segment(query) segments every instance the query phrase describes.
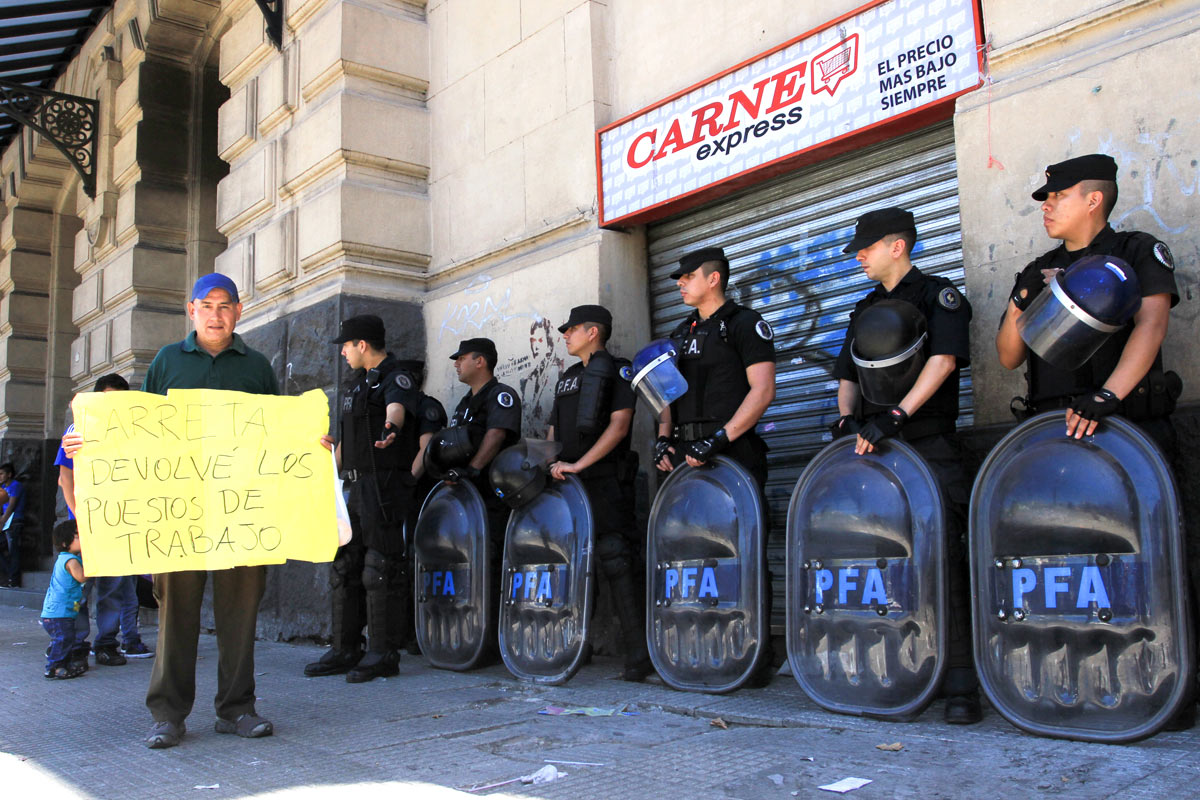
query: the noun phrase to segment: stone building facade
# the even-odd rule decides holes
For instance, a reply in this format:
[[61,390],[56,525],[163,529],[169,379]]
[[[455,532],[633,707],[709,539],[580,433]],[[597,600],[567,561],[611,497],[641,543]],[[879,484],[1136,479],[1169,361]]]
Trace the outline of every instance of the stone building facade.
[[[866,6],[859,0],[804,5],[785,0],[282,0],[282,42],[275,46],[255,0],[117,0],[57,83],[57,90],[99,100],[95,198],[87,196],[70,164],[36,133],[25,131],[0,156],[0,442],[36,488],[27,552],[43,556],[56,502],[50,465],[70,398],[106,372],[121,372],[137,387],[158,347],[186,333],[185,293],[197,276],[216,270],[233,277],[246,309],[238,329],[271,359],[288,394],[321,387],[332,397],[345,367],[327,341],[340,317],[372,310],[384,317],[395,353],[428,360],[427,390],[451,406],[462,392],[447,357],[463,337],[490,336],[500,348],[499,376],[521,392],[528,433],[544,433],[556,373],[570,362],[556,329],[572,305],[601,302],[615,311],[614,349],[629,356],[663,324],[663,282],[655,278],[655,252],[671,231],[650,224],[602,225],[597,176],[597,130]],[[1049,246],[1031,193],[1047,163],[1092,151],[1110,152],[1119,162],[1122,193],[1113,222],[1155,233],[1172,245],[1183,302],[1173,313],[1166,360],[1184,378],[1184,406],[1200,399],[1200,362],[1190,344],[1200,241],[1195,193],[1200,185],[1200,98],[1188,81],[1200,50],[1200,4],[1192,0],[1097,0],[1068,4],[1013,0],[979,0],[985,80],[949,104],[938,119],[952,151],[953,208],[963,287],[975,308],[970,424],[979,441],[991,441],[1021,380],[996,365],[991,342],[1015,270]],[[319,634],[327,627],[323,567],[291,564],[274,571],[262,618],[263,634],[284,637]],[[795,174],[834,182],[838,160],[889,142],[884,132],[808,153]],[[811,428],[836,412],[827,386],[796,401]],[[803,459],[780,442],[781,483],[770,494],[782,505]],[[1180,426],[1194,440],[1200,429],[1186,412]],[[801,341],[786,358],[812,362]],[[648,415],[638,414],[643,445],[650,437]],[[659,215],[668,225],[678,209],[667,204]],[[933,0],[907,0],[908,6],[937,7]],[[737,189],[755,191],[754,175]],[[845,218],[864,211],[846,203]]]

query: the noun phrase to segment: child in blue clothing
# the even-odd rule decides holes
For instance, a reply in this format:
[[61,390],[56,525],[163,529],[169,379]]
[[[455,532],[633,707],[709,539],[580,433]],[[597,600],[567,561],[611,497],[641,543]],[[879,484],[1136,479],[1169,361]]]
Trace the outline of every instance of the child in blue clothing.
[[83,674],[85,668],[70,663],[70,655],[75,642],[75,621],[82,596],[82,584],[86,578],[80,556],[80,544],[76,522],[68,519],[56,526],[53,532],[53,542],[58,552],[41,614],[41,623],[51,638],[44,675],[48,679],[63,679],[74,678]]

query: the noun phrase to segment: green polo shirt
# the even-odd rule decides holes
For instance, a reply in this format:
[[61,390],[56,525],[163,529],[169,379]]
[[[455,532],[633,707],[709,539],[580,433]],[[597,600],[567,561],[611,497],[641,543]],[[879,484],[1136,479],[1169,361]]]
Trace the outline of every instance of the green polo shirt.
[[231,345],[214,357],[196,344],[196,334],[193,330],[183,341],[163,346],[150,366],[141,391],[165,395],[168,389],[216,389],[240,391],[250,393],[276,395],[280,393],[276,376],[267,358],[261,353],[246,346],[241,337],[235,333]]

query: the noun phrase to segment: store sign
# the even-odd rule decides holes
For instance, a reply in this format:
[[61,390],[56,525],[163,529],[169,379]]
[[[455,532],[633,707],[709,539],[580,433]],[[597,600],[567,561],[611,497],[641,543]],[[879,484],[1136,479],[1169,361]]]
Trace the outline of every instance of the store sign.
[[672,210],[668,205],[769,166],[784,165],[802,154],[948,102],[980,85],[977,0],[878,0],[752,60],[598,131],[597,137],[602,224],[641,222]]

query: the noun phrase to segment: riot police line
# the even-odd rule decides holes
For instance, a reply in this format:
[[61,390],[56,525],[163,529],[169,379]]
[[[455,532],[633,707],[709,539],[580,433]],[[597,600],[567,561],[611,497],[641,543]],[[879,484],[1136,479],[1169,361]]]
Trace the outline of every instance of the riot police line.
[[[1061,377],[1111,371],[1142,319],[1143,297],[1175,296],[1169,253],[1161,243],[1115,233],[1106,225],[1109,208],[1093,214],[1095,250],[1123,249],[1136,263],[1105,253],[1059,247],[1020,274],[996,343],[1003,364],[1029,362],[1028,417],[998,443],[969,486],[954,436],[970,306],[949,280],[921,273],[909,260],[917,234],[912,213],[896,207],[863,214],[847,247],[878,285],[855,306],[837,366],[838,414],[831,443],[807,464],[791,495],[786,518],[786,656],[795,679],[814,703],[834,712],[908,721],[944,695],[948,723],[979,721],[978,687],[1006,720],[1031,733],[1086,741],[1123,742],[1151,736],[1192,708],[1193,643],[1180,504],[1169,457],[1153,423],[1166,415],[1160,354],[1123,403],[1100,381],[1063,393]],[[552,684],[568,681],[589,657],[597,580],[608,580],[625,642],[625,679],[638,681],[652,669],[672,689],[724,693],[769,680],[771,595],[765,548],[771,521],[765,501],[766,447],[754,429],[774,394],[774,331],[759,314],[724,297],[730,264],[720,247],[684,254],[673,277],[692,312],[667,339],[650,342],[628,363],[606,353],[612,315],[601,306],[577,306],[561,330],[577,362],[558,379],[549,440],[521,439],[517,393],[494,379],[495,345],[488,339],[464,340],[453,356],[461,381],[470,385],[448,426],[420,442],[418,461],[431,487],[404,522],[403,540],[411,550],[411,623],[419,650],[433,667],[466,671],[498,658],[519,679]],[[652,502],[646,531],[632,531],[629,444],[633,391],[646,403],[659,425],[651,463],[665,475]],[[1110,158],[1090,156],[1050,166],[1040,198],[1116,174]],[[398,641],[392,619],[380,657],[390,670]],[[396,395],[396,403],[417,409],[416,400]],[[634,567],[644,546],[645,569]]]
[[[1190,697],[1191,652],[1177,492],[1157,445],[1132,425],[1115,416],[1087,443],[1062,436],[1060,415],[1048,411],[1018,426],[990,453],[976,480],[971,505],[971,573],[975,657],[984,689],[996,710],[1020,728],[1041,735],[1106,742],[1133,741],[1159,731]],[[936,696],[946,665],[946,590],[943,499],[936,480],[921,455],[898,439],[868,456],[855,455],[850,438],[833,442],[811,461],[795,486],[787,516],[787,656],[794,676],[809,697],[829,711],[898,719],[914,719]],[[545,442],[527,439],[498,456],[491,478],[511,505],[498,586],[488,581],[486,515],[479,492],[469,483],[441,484],[426,498],[416,533],[417,634],[422,650],[433,666],[462,670],[481,663],[489,619],[496,618],[501,658],[515,677],[536,682],[563,683],[579,669],[588,647],[592,595],[591,507],[578,479],[547,481]],[[719,693],[743,687],[754,669],[770,624],[761,613],[764,576],[754,534],[763,519],[754,479],[735,461],[720,456],[709,466],[675,470],[658,490],[647,531],[647,642],[656,672],[671,688]],[[1087,486],[1073,481],[1078,472],[1090,476]]]

